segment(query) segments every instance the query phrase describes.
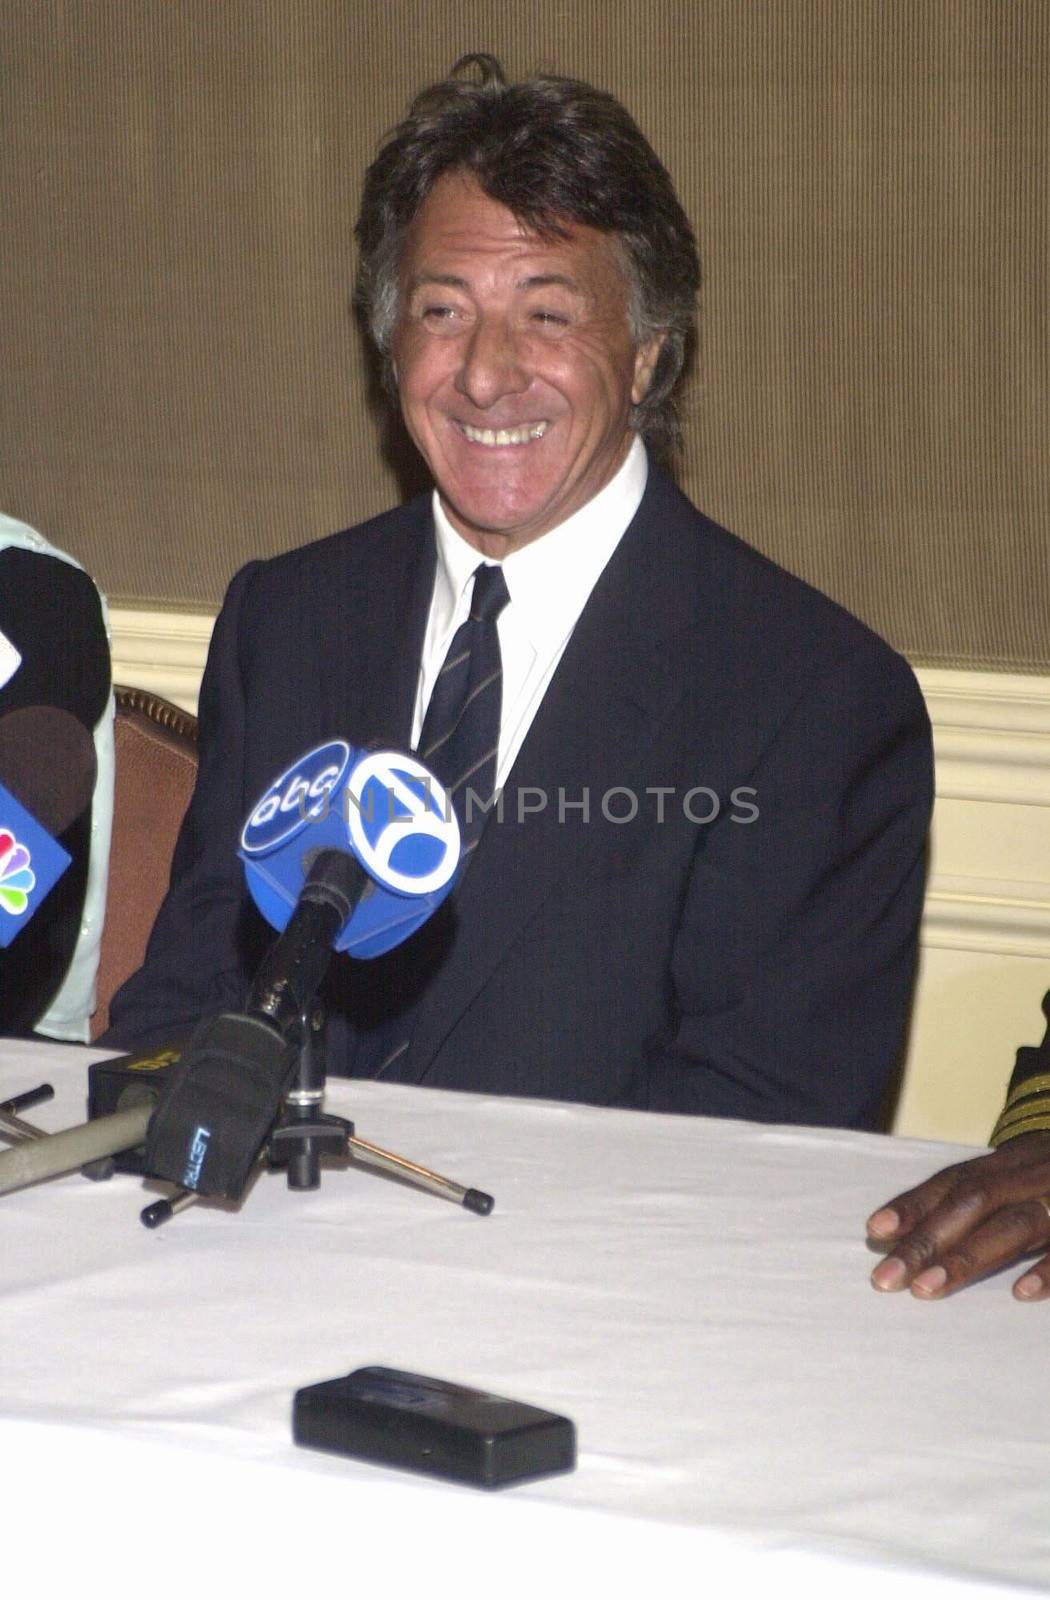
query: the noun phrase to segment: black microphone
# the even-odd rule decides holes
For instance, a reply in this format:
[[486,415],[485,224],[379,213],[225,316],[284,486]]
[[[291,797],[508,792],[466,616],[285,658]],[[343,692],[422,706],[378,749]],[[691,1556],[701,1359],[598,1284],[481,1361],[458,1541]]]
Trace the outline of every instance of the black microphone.
[[68,854],[56,841],[90,805],[96,778],[96,759],[92,737],[80,721],[68,712],[52,706],[30,706],[0,716],[0,947],[8,945],[18,935],[71,862]]
[[245,1013],[224,1013],[199,1025],[179,1062],[172,1067],[148,1127],[144,1160],[145,1172],[205,1195],[240,1199],[260,1149],[276,1117],[294,1071],[302,1043],[300,1023],[315,996],[332,957],[334,943],[370,879],[354,856],[340,850],[323,850],[315,858],[287,926],[264,959],[250,987]]
[[355,856],[340,849],[319,850],[310,865],[292,917],[258,969],[249,992],[247,1010],[269,1019],[283,1035],[296,1026],[318,989],[328,967],[338,935],[351,916],[371,879]]

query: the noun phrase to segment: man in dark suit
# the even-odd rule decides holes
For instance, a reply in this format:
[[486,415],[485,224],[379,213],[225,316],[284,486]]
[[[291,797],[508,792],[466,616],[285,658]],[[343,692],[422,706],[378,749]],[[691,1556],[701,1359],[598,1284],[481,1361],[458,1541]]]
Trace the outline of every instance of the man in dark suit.
[[[369,171],[359,223],[362,303],[437,492],[362,527],[239,573],[218,619],[201,698],[201,772],[145,966],[114,1001],[112,1041],[137,1045],[209,1012],[236,1006],[267,935],[247,905],[234,852],[240,825],[255,800],[302,750],[329,737],[417,744],[462,805],[468,789],[501,801],[480,832],[468,822],[469,863],[452,899],[414,941],[374,963],[335,962],[327,984],[329,1069],[430,1085],[791,1122],[873,1124],[899,1049],[912,984],[931,784],[928,721],[909,667],[853,618],[707,520],[678,493],[649,457],[675,441],[674,396],[693,329],[698,272],[694,238],[665,171],[625,111],[611,97],[567,79],[539,78],[508,86],[491,58],[472,58],[418,98]],[[442,708],[459,669],[475,674],[451,714]]]

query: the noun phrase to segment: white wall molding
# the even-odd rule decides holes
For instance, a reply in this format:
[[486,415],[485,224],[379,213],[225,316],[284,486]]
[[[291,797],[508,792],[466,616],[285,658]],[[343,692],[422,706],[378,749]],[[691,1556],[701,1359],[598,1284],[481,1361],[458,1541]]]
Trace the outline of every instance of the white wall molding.
[[937,769],[937,797],[1004,803],[1050,806],[1050,677],[939,669],[920,669],[917,674],[933,724]]
[[1043,958],[1046,963],[1046,983],[1050,988],[1050,884],[1030,886],[1013,881],[1001,882],[976,876],[935,875],[930,881],[923,921],[923,942],[926,948],[986,952],[990,954]]
[[193,613],[110,606],[113,682],[148,690],[170,700],[196,714],[200,680],[214,623],[214,616],[207,613]]
[[933,949],[978,951],[998,956],[1038,957],[1046,961],[1050,984],[1050,677],[920,668],[918,675],[933,725],[936,766],[936,795],[933,856],[923,927],[923,945]]

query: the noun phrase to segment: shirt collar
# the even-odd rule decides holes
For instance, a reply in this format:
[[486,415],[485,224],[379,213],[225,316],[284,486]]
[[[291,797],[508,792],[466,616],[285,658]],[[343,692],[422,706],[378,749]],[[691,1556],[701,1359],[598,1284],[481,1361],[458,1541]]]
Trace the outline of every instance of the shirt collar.
[[[609,483],[581,508],[562,523],[506,557],[502,564],[517,623],[537,648],[563,640],[575,624],[597,580],[638,509],[647,483],[648,461],[644,446],[636,433],[625,460]],[[437,565],[432,611],[441,631],[450,631],[465,590],[482,557],[452,526],[434,490],[433,515],[437,546]]]

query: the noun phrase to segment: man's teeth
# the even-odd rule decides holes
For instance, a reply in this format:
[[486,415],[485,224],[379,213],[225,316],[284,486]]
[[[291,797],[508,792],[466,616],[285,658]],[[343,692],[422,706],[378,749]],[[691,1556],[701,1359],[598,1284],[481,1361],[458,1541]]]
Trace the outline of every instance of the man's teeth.
[[542,438],[549,424],[545,420],[536,423],[514,428],[496,430],[475,428],[464,423],[460,424],[461,429],[468,441],[488,447],[495,447],[524,444]]

